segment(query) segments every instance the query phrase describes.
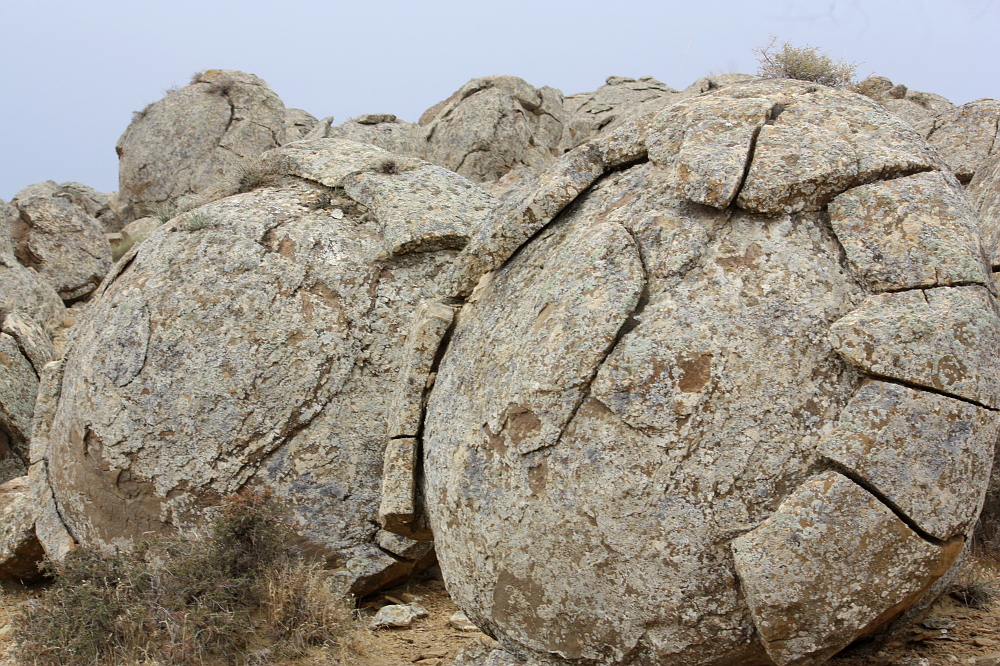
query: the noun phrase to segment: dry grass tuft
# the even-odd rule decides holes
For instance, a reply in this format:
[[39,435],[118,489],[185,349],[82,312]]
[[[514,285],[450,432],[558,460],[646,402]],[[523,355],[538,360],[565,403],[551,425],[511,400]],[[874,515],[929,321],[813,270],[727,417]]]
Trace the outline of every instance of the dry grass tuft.
[[846,87],[852,83],[859,64],[833,59],[814,46],[797,47],[786,41],[779,43],[777,37],[772,36],[768,46],[752,49],[758,57],[758,76],[765,78],[786,78],[806,81],[834,87]]
[[63,562],[49,567],[54,583],[44,596],[29,603],[15,622],[15,653],[20,663],[41,666],[124,665],[154,663],[188,666],[246,665],[300,657],[312,646],[324,645],[347,650],[357,643],[348,605],[330,592],[325,571],[290,554],[285,548],[293,536],[287,522],[268,492],[248,491],[229,497],[205,535],[188,538],[157,539],[139,545],[129,554],[108,555],[80,547]]
[[241,159],[237,162],[230,177],[235,182],[235,193],[242,193],[265,187],[272,187],[279,186],[282,180],[290,171],[293,167],[290,159],[285,155],[270,153]]
[[956,580],[948,592],[951,597],[968,607],[979,609],[983,609],[992,605],[1000,593],[1000,567],[996,561],[991,558],[980,555],[973,555],[967,562]]

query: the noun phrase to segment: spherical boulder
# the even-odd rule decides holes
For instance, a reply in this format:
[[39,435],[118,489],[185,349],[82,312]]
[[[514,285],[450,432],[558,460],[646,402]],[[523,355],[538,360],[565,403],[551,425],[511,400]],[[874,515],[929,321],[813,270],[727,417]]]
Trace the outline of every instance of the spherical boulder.
[[465,298],[430,391],[422,433],[423,494],[447,586],[461,609],[512,655],[533,664],[727,665],[820,663],[858,638],[880,629],[917,601],[956,562],[982,502],[998,431],[1000,317],[974,214],[948,167],[912,128],[862,96],[800,81],[740,82],[684,101],[570,151],[527,191],[485,220],[456,261],[441,297]]

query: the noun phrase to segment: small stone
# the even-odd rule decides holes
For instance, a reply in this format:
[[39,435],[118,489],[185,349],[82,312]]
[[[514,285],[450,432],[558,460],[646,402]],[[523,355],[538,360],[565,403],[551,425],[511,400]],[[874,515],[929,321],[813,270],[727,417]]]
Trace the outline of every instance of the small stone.
[[415,613],[417,618],[424,618],[429,616],[429,612],[426,608],[421,605],[417,603],[409,603],[409,608]]
[[993,639],[987,638],[976,638],[971,642],[978,647],[992,647],[997,645],[997,641]]
[[338,209],[334,209],[331,213],[331,217],[332,217],[339,220],[344,218],[344,213],[342,209],[336,208]]
[[413,661],[416,663],[423,663],[419,660],[442,659],[448,656],[448,650],[428,650],[423,652]]
[[970,659],[969,663],[973,663],[977,666],[1000,666],[1000,652],[993,652],[976,658]]
[[415,602],[419,602],[423,600],[423,596],[416,595],[406,592],[405,592],[400,595],[400,597],[405,603],[410,604]]
[[370,629],[391,628],[407,628],[411,626],[414,620],[422,617],[426,617],[426,610],[422,616],[411,605],[403,605],[393,604],[385,606],[379,610],[373,619],[370,625]]
[[470,621],[464,612],[458,611],[451,616],[448,621],[448,625],[460,631],[467,632],[479,631],[479,628]]
[[924,619],[921,623],[922,626],[928,629],[935,630],[945,630],[953,628],[955,626],[955,622],[949,618],[941,617],[929,617]]
[[437,658],[432,658],[428,659],[421,659],[413,663],[425,666],[439,666],[443,661],[443,659]]

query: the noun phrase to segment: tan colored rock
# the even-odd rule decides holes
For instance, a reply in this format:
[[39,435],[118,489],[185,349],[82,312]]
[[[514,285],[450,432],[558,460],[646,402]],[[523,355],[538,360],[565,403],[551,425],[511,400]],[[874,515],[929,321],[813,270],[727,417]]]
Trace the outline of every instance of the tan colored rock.
[[[940,116],[954,112],[956,106],[942,96],[931,93],[904,89],[901,97],[893,97],[894,92],[890,90],[890,96],[878,100],[885,108],[906,122],[925,138],[933,131],[936,119]],[[893,90],[896,91],[906,86],[895,86]]]
[[939,158],[916,131],[872,100],[859,96],[847,101],[845,92],[813,84],[770,81],[741,83],[722,89],[721,94],[766,96],[774,101],[773,120],[762,127],[756,140],[754,155],[736,202],[743,210],[764,214],[777,214],[820,209],[839,193],[854,186],[943,167]]
[[138,113],[118,141],[120,198],[131,212],[125,223],[149,214],[153,205],[172,205],[182,198],[205,191],[242,158],[249,158],[285,143],[285,106],[258,76],[237,71],[213,69],[201,73],[191,85],[175,91]]
[[613,76],[607,79],[606,84],[593,92],[576,94],[566,97],[563,104],[568,116],[564,124],[558,148],[558,153],[564,153],[593,138],[603,131],[615,129],[616,123],[651,111],[657,106],[665,105],[680,97],[678,91],[649,76],[637,79]]
[[[277,152],[297,157],[290,169],[308,166],[327,182],[299,180],[230,197],[178,216],[116,265],[120,272],[78,317],[47,445],[47,474],[61,518],[79,543],[101,546],[121,545],[147,531],[157,533],[199,525],[220,498],[248,485],[269,487],[293,511],[304,547],[325,557],[345,589],[359,596],[402,580],[418,568],[419,561],[402,560],[377,549],[376,538],[387,415],[409,321],[418,304],[428,299],[456,253],[448,249],[391,255],[378,213],[341,192],[330,192],[331,175],[357,173],[356,151],[378,162],[399,158],[373,147],[328,139],[291,145]],[[420,184],[430,192],[442,184],[432,170]],[[439,206],[446,215],[455,198],[443,191]],[[414,218],[414,234],[423,233]]]
[[373,145],[391,152],[416,157],[424,158],[426,151],[426,131],[421,125],[408,123],[391,114],[366,114],[347,121],[337,126],[332,126],[332,117],[319,122],[309,134],[305,135],[304,139],[334,138]]
[[316,118],[304,110],[291,108],[286,108],[284,115],[284,142],[289,142],[301,140],[314,129],[318,122]]
[[322,139],[309,139],[289,144],[276,153],[287,158],[289,172],[293,175],[320,183],[329,187],[342,187],[347,177],[363,172],[391,171],[404,172],[425,165],[424,161],[410,157],[402,157],[388,152],[375,146],[336,138]]
[[[876,298],[849,265],[825,204],[845,191],[865,184],[943,169],[933,150],[910,128],[858,94],[788,81],[735,83],[660,111],[659,126],[636,122],[614,151],[632,157],[612,169],[604,136],[578,147],[489,217],[460,255],[442,295],[465,298],[441,358],[424,414],[415,512],[428,512],[441,568],[455,603],[509,655],[536,664],[715,666],[771,663],[783,648],[759,630],[763,606],[753,604],[733,562],[731,543],[742,535],[764,533],[784,502],[796,502],[828,462],[821,447],[862,385],[886,374],[850,354],[892,359],[893,367],[925,367],[923,356],[945,359],[927,370],[932,391],[946,392],[933,381],[990,392],[997,323],[990,291],[983,286],[935,287],[886,295],[923,300],[925,308],[891,309],[896,319],[869,316]],[[835,600],[795,620],[800,644],[785,662],[832,654],[858,635],[940,591],[931,584],[949,569],[957,553],[921,538],[885,504],[889,491],[874,495],[844,479],[872,509],[830,528],[831,547],[871,534],[852,564],[810,568],[838,581]],[[942,460],[933,443],[915,443],[912,466],[890,470],[876,462],[864,470],[898,495],[915,467],[966,470],[979,463],[997,428],[981,407],[928,392],[956,409],[972,432]],[[913,503],[912,525],[954,526],[976,511],[981,482],[973,477],[950,498]],[[871,427],[876,442],[904,440],[902,424],[933,420],[923,401],[913,399]],[[692,131],[754,98],[766,101],[747,132]],[[944,175],[945,191],[931,178],[906,181],[916,197],[926,183],[926,209],[949,212],[955,184]],[[715,193],[711,169],[735,171],[736,207]],[[684,190],[669,165],[683,150],[701,174]],[[801,590],[808,580],[768,568],[768,590]],[[938,231],[928,220],[925,243],[960,248],[947,223]],[[753,178],[773,175],[770,194],[758,179],[756,198],[741,200]],[[885,582],[894,601],[880,608],[870,603]],[[864,585],[842,585],[857,572],[867,562]],[[773,130],[783,138],[761,151],[761,138]],[[899,561],[868,555],[892,551],[902,543]],[[885,273],[893,263],[873,255],[869,260]],[[895,520],[908,535],[879,529]],[[754,122],[763,122],[753,150]],[[916,266],[935,263],[913,254]],[[927,328],[927,339],[906,336]],[[843,608],[842,619],[822,621]]]
[[16,339],[6,333],[0,333],[0,436],[3,440],[0,445],[0,482],[25,474],[31,431],[31,422],[38,385],[38,377],[31,363],[22,351]]
[[109,270],[111,263],[111,248],[97,220],[64,197],[34,197],[18,201],[19,222],[14,225],[15,254],[20,263],[38,272],[56,291],[64,301],[70,301],[87,296],[95,290]]
[[417,494],[416,485],[417,451],[418,442],[415,437],[405,438],[396,437],[388,440],[383,456],[381,496],[378,517],[379,522],[385,529],[401,535],[412,536],[414,531],[413,523],[417,516]]
[[955,399],[886,382],[871,382],[861,387],[841,414],[836,426],[820,445],[823,455],[838,463],[894,505],[920,529],[935,538],[945,540],[966,534],[974,524],[989,480],[994,444],[1000,431],[1000,421],[992,411]]
[[[401,173],[363,172],[345,178],[342,185],[352,198],[368,207],[381,223],[388,250],[392,255],[447,249],[460,249],[466,244],[473,227],[487,214],[494,200],[469,180],[438,166],[425,165]],[[381,171],[396,171],[383,164]]]
[[454,319],[454,309],[446,304],[438,301],[426,301],[418,307],[408,328],[408,333],[402,353],[403,363],[396,382],[387,429],[388,438],[416,437],[420,431],[423,401],[426,392],[429,388],[429,376],[438,350]]
[[933,130],[927,139],[940,153],[958,179],[963,182],[970,181],[978,169],[982,168],[997,150],[998,124],[1000,120],[1000,101],[991,99],[980,99],[960,106],[951,113],[942,115],[936,118]]
[[834,472],[827,472],[801,485],[773,514],[754,530],[732,541],[736,568],[756,626],[769,657],[779,666],[819,664],[858,638],[887,624],[951,566],[962,547],[961,539],[941,547],[923,540],[882,504],[850,480]]
[[36,375],[41,376],[44,366],[55,358],[55,351],[49,337],[38,323],[21,310],[10,310],[0,314],[0,330],[15,340],[21,352],[30,363]]
[[829,207],[831,222],[853,268],[868,289],[878,291],[973,283],[988,284],[992,281],[990,265],[983,255],[976,214],[958,185],[937,171],[852,188],[834,198]]
[[975,176],[968,186],[967,193],[970,201],[979,214],[979,227],[988,261],[993,269],[1000,269],[1000,153],[997,153],[987,164],[977,171]]
[[490,76],[471,80],[449,98],[425,112],[419,123],[426,133],[426,152],[424,156],[428,161],[456,172],[478,183],[498,180],[519,163],[537,171],[555,161],[565,118],[562,93],[546,86],[538,90],[520,78],[509,76]]
[[39,567],[44,559],[44,553],[35,534],[34,509],[26,476],[0,483],[0,580],[28,583],[35,582],[42,578],[42,573]]
[[12,253],[4,253],[0,246],[0,309],[19,309],[24,311],[36,321],[40,323],[46,331],[50,333],[61,327],[66,310],[62,301],[51,285],[46,282],[37,272],[23,266],[17,261]]
[[48,475],[49,443],[49,433],[61,393],[63,373],[65,366],[65,359],[48,363],[40,374],[39,387],[32,423],[32,433],[28,476],[34,510],[35,532],[47,558],[52,561],[61,561],[76,545],[58,512]]
[[876,377],[884,377],[935,390],[982,404],[993,409],[1000,408],[1000,375],[994,350],[1000,347],[1000,321],[989,293],[984,287],[968,286],[870,295],[858,309],[831,326],[830,341],[834,348],[852,365]]
[[757,135],[780,103],[761,95],[732,99],[726,95],[678,103],[659,114],[653,122],[649,132],[650,159],[665,170],[668,178],[674,181],[678,198],[724,209],[733,201],[743,181],[750,153]]

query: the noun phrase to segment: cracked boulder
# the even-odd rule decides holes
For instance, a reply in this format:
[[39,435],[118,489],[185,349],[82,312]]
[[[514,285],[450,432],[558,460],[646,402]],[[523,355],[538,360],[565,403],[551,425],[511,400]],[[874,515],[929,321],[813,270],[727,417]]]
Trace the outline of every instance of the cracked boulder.
[[426,134],[425,159],[462,175],[477,183],[495,182],[513,170],[541,171],[555,160],[565,118],[562,93],[547,86],[537,89],[521,79],[513,76],[492,76],[471,80],[450,97],[427,110],[418,121]]
[[32,318],[51,334],[62,325],[63,318],[66,311],[63,302],[52,286],[35,271],[22,265],[15,256],[15,245],[13,235],[16,228],[22,228],[23,223],[18,209],[0,200],[0,310],[19,309]]
[[326,558],[345,590],[360,597],[427,564],[402,541],[379,540],[377,519],[388,406],[410,315],[434,290],[489,200],[470,181],[416,159],[410,162],[369,145],[325,139],[293,144],[278,151],[290,176],[283,184],[219,200],[174,218],[125,256],[97,299],[78,318],[50,418],[32,463],[45,465],[33,478],[41,498],[50,492],[71,536],[81,543],[107,547],[121,545],[144,534],[196,527],[222,497],[249,485],[270,488],[293,512],[303,547]]
[[0,484],[0,580],[28,583],[35,582],[42,578],[42,573],[39,567],[44,558],[44,552],[35,533],[34,508],[27,478],[22,476]]
[[77,205],[67,196],[33,196],[16,202],[19,218],[11,225],[15,256],[21,264],[34,270],[53,287],[63,301],[72,301],[87,297],[96,289],[109,270],[112,262],[111,247],[99,222],[82,207]]
[[126,223],[149,214],[157,207],[169,207],[206,190],[243,158],[249,158],[285,143],[286,109],[276,94],[257,76],[237,71],[213,69],[200,73],[190,85],[170,92],[162,99],[137,112],[132,122],[118,141],[120,204],[130,210]]
[[333,117],[323,119],[303,138],[308,140],[326,138],[334,138],[370,144],[391,152],[416,157],[423,157],[425,153],[425,129],[419,125],[402,121],[392,114],[378,113],[360,115],[336,126],[332,126]]
[[[952,567],[981,503],[997,431],[996,354],[1000,325],[974,218],[951,174],[918,132],[868,99],[832,88],[789,81],[739,83],[671,105],[647,123],[637,121],[613,141],[602,136],[567,153],[521,199],[498,206],[464,249],[438,297],[455,309],[453,328],[440,338],[439,366],[406,374],[407,383],[427,386],[422,420],[411,415],[415,399],[403,400],[398,437],[423,458],[395,465],[414,468],[413,514],[427,513],[448,589],[467,616],[523,664],[816,665],[860,636],[880,629],[918,601]],[[413,527],[387,512],[386,529]],[[426,316],[414,325],[430,330]]]
[[954,111],[941,115],[936,118],[928,139],[933,146],[938,149],[957,178],[964,183],[969,182],[979,169],[985,166],[991,156],[998,152],[997,140],[1000,135],[1000,101],[992,99],[981,99],[958,106]]

